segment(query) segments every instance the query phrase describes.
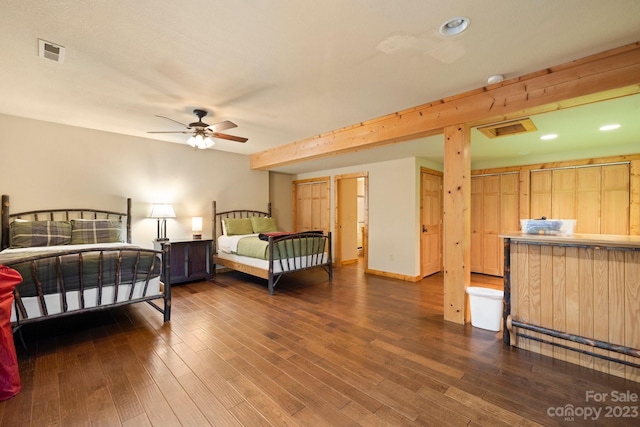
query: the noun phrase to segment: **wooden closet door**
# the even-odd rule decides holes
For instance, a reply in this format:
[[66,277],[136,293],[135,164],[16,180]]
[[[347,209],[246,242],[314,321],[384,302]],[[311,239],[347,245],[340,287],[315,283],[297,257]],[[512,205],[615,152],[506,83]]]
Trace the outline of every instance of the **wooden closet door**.
[[629,234],[630,204],[630,168],[629,164],[619,164],[606,166],[602,168],[602,207],[601,234]]
[[[583,233],[596,234],[600,233],[601,227],[601,196],[602,190],[601,185],[602,171],[602,167],[587,167],[576,169],[576,222],[575,233]],[[566,220],[572,218],[562,218]]]
[[483,225],[483,273],[491,275],[500,275],[503,262],[502,250],[503,246],[499,236],[500,230],[500,201],[501,175],[492,175],[483,177],[483,213],[482,217]]
[[499,235],[506,232],[517,232],[519,228],[519,173],[513,173],[471,177],[471,272],[498,276],[502,276],[504,272],[503,240]]
[[311,223],[308,229],[299,231],[316,230],[321,230],[326,233],[330,232],[329,207],[329,182],[322,182],[312,185],[311,200]]
[[559,169],[552,171],[552,195],[551,218],[556,219],[572,219],[576,218],[576,169]]
[[482,218],[482,224],[484,231],[484,235],[482,241],[482,250],[484,257],[483,269],[485,274],[490,274],[496,276],[500,275],[502,260],[503,262],[502,251],[503,247],[501,243],[500,234],[500,175],[490,175],[484,177],[483,190],[483,200],[484,206]]
[[519,189],[520,183],[520,175],[517,173],[512,173],[501,175],[500,215],[500,232],[503,233],[516,232],[520,229],[519,206],[519,197],[520,193]]
[[[501,175],[500,213],[500,234],[511,233],[517,233],[520,229],[520,202],[520,173],[513,173]],[[504,276],[504,242],[502,238],[498,238],[499,263],[499,276]]]
[[546,170],[548,171],[533,171],[530,175],[530,213],[531,219],[540,218],[544,216],[551,219],[552,211],[552,207],[551,203],[552,199],[551,195],[552,191],[552,171]]
[[296,195],[295,212],[295,231],[309,229],[311,223],[312,197],[311,195],[312,189],[311,185],[299,184],[295,186]]
[[295,231],[299,231],[321,230],[326,233],[330,231],[329,206],[329,181],[328,180],[294,182],[295,205],[294,216]]
[[470,262],[471,272],[478,273],[483,273],[483,247],[482,249],[483,228],[483,176],[471,177],[471,198],[470,205],[471,213],[470,217],[471,227],[471,239]]

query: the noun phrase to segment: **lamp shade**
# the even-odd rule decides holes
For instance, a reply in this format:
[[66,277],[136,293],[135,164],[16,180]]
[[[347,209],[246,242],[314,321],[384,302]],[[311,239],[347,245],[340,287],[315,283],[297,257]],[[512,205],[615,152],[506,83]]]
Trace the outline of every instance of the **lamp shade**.
[[198,240],[202,238],[203,218],[201,217],[192,217],[192,224],[193,238],[194,240]]
[[192,231],[195,232],[201,232],[203,228],[203,218],[201,217],[192,217]]
[[153,204],[152,207],[150,217],[153,218],[175,218],[176,216],[171,204]]

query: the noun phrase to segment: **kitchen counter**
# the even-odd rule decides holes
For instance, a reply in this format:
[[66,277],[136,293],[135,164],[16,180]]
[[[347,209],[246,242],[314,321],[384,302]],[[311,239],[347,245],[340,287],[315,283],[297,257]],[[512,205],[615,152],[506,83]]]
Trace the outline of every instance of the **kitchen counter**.
[[504,234],[505,269],[504,282],[504,343],[582,366],[640,382],[640,236],[577,234],[568,236],[521,234]]
[[598,247],[623,247],[640,249],[640,236],[618,235],[586,234],[576,234],[564,236],[562,235],[542,235],[517,233],[515,234],[505,234],[500,237],[512,239],[510,241],[527,242],[536,242],[544,244],[561,244],[577,246],[582,245]]

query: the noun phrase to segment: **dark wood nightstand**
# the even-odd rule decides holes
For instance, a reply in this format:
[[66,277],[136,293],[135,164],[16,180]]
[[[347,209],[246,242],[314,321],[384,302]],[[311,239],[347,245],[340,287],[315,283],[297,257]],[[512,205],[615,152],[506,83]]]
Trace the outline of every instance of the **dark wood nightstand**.
[[212,239],[203,239],[201,240],[169,241],[155,241],[154,245],[156,249],[160,249],[165,245],[169,245],[171,285],[187,282],[201,280],[207,280],[213,277],[213,269],[215,266],[212,261]]

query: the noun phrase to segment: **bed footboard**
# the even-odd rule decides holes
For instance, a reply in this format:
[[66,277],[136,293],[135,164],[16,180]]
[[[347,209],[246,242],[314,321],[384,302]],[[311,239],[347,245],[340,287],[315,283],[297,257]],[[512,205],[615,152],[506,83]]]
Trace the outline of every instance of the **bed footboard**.
[[318,267],[325,269],[331,282],[333,276],[332,261],[332,239],[330,231],[325,235],[318,232],[305,232],[270,235],[266,238],[260,238],[268,241],[268,256],[258,258],[263,264],[257,265],[252,262],[246,262],[242,259],[252,259],[242,256],[230,259],[218,252],[218,239],[223,232],[223,221],[228,218],[237,219],[256,217],[271,217],[271,206],[270,202],[266,212],[248,209],[243,209],[219,212],[217,210],[216,201],[212,201],[212,220],[214,247],[214,262],[227,268],[248,274],[268,280],[268,294],[273,295],[275,285],[284,274]]
[[[170,321],[171,311],[171,290],[169,266],[165,261],[166,251],[130,247],[114,248],[77,249],[57,252],[53,254],[41,254],[11,258],[3,257],[2,264],[19,271],[24,281],[14,289],[14,308],[10,319],[14,330],[25,324],[46,319],[140,302],[146,302],[163,314],[164,322]],[[162,306],[155,302],[162,298]]]
[[332,245],[330,232],[326,235],[310,232],[303,232],[276,237],[269,236],[269,261],[268,284],[269,295],[272,295],[276,284],[283,275],[291,272],[304,270],[317,267],[323,268],[327,272],[330,282],[332,279],[332,256],[331,251]]

